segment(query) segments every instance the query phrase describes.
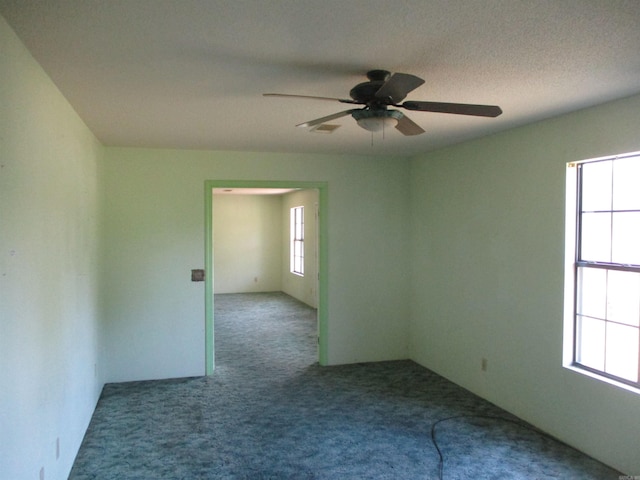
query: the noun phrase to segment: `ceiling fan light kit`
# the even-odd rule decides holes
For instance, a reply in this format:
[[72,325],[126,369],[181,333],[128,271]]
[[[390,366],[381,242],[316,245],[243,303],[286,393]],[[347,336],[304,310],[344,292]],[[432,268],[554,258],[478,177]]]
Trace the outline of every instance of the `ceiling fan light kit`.
[[364,110],[357,110],[352,113],[352,117],[356,120],[359,126],[364,129],[371,132],[378,132],[388,128],[396,128],[399,120],[403,117],[402,113],[396,110],[378,110],[380,111],[362,109]]
[[417,135],[425,132],[422,128],[398,110],[391,110],[387,107],[403,108],[407,110],[487,117],[496,117],[503,113],[500,106],[436,102],[412,101],[400,103],[409,93],[423,84],[424,80],[414,75],[403,73],[391,73],[385,70],[369,70],[367,77],[369,81],[361,83],[352,88],[350,92],[351,99],[344,99],[328,97],[270,93],[265,93],[264,96],[312,99],[334,101],[347,104],[364,105],[363,108],[350,109],[296,125],[300,127],[315,127],[328,121],[350,115],[354,118],[360,127],[371,132],[377,132],[387,128],[395,128],[405,136]]

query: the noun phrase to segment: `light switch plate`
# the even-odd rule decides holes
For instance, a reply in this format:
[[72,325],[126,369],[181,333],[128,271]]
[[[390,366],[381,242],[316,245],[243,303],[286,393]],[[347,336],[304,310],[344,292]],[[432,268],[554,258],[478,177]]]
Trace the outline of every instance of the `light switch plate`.
[[191,281],[196,282],[201,282],[205,280],[205,270],[203,269],[195,269],[191,270]]

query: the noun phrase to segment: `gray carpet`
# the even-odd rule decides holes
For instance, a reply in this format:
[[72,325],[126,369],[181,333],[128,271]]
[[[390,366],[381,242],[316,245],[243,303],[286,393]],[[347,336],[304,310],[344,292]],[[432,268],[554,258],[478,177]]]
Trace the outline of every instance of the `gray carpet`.
[[439,479],[527,479],[618,479],[620,473],[526,426],[520,426],[515,418],[410,360],[320,368],[316,362],[316,312],[283,293],[219,295],[215,296],[216,370],[212,377],[106,384],[69,479],[332,479]]

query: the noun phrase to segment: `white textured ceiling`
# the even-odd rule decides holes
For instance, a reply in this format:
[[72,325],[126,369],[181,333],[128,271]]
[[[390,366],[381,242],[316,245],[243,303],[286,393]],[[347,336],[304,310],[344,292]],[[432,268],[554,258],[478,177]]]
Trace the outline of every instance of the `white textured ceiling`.
[[300,189],[288,188],[234,188],[213,188],[212,191],[213,195],[281,195],[293,192]]
[[[604,0],[113,0],[0,0],[0,12],[98,138],[108,146],[159,147],[197,149],[411,155],[640,92],[640,1]],[[427,132],[410,138],[394,130],[372,136],[348,117],[330,122],[341,126],[331,134],[315,133],[293,125],[347,109],[343,104],[313,100],[266,98],[261,93],[272,92],[347,98],[350,88],[365,80],[364,74],[375,67],[424,77],[426,83],[408,95],[407,99],[500,105],[505,113],[496,119],[421,112],[405,112]]]

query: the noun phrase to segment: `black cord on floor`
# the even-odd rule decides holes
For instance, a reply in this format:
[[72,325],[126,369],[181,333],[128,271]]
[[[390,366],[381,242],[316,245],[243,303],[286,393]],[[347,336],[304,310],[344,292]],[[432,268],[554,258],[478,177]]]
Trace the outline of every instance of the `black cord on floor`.
[[517,420],[504,417],[488,415],[477,415],[469,414],[467,415],[457,415],[448,417],[438,420],[431,425],[431,439],[433,444],[437,451],[439,457],[438,470],[438,479],[443,480],[444,460],[442,452],[436,440],[436,427],[441,423],[452,420],[466,418],[474,418],[494,420],[508,422],[531,431],[551,438],[543,432]]

